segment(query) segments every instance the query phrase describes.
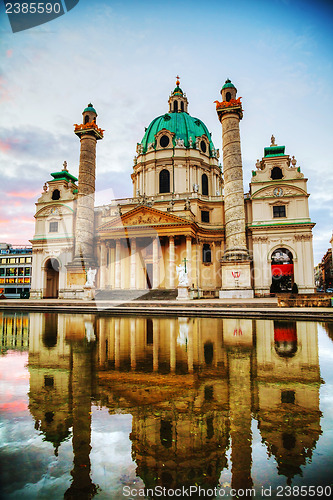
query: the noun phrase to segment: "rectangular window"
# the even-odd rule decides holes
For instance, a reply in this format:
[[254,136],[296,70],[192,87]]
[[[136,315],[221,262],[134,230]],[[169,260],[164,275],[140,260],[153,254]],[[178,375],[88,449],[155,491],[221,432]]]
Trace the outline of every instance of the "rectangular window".
[[211,263],[211,249],[209,244],[203,244],[203,263]]
[[24,283],[30,283],[30,278],[24,278]]
[[20,268],[18,268],[18,276],[23,276],[24,274],[24,268],[22,267]]
[[4,276],[5,274],[5,268],[1,268],[0,271],[0,276]]
[[31,263],[32,261],[32,257],[27,257],[25,260],[26,263]]
[[19,259],[19,263],[21,263],[21,264],[25,262],[25,258],[24,257],[20,257]]
[[30,267],[26,267],[28,268],[25,268],[24,273],[25,276],[30,276],[31,272],[31,268]]
[[17,274],[17,268],[7,268],[6,271],[6,276],[16,276]]
[[11,258],[9,259],[8,259],[10,264],[14,264],[16,261],[16,259],[15,258]]
[[210,216],[209,211],[201,211],[201,221],[207,223],[209,223],[209,220]]
[[275,205],[277,206],[273,206],[273,217],[275,218],[282,217],[286,217],[286,206],[284,205]]
[[49,232],[58,232],[58,222],[50,222],[49,227]]

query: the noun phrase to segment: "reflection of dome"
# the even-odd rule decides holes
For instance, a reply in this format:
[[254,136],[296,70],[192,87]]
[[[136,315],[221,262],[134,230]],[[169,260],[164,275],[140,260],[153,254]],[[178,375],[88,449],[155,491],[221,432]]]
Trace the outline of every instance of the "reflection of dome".
[[215,149],[212,141],[211,140],[211,136],[205,124],[197,118],[191,116],[185,112],[179,112],[177,113],[167,113],[154,119],[149,125],[143,138],[141,144],[143,147],[143,153],[147,153],[148,145],[152,143],[155,145],[155,135],[162,130],[165,129],[175,134],[173,141],[173,146],[175,146],[175,140],[178,139],[184,140],[184,144],[185,148],[189,148],[192,139],[193,148],[195,146],[197,137],[201,137],[205,134],[209,141],[209,155],[212,156],[212,150]]

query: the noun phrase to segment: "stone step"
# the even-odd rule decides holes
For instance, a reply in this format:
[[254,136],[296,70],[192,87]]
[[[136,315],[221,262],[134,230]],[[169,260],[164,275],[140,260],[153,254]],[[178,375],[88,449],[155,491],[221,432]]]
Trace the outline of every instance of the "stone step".
[[169,290],[165,289],[161,290],[157,289],[152,290],[142,289],[140,290],[105,290],[97,291],[95,299],[96,301],[101,300],[129,301],[136,300],[172,300],[176,299],[178,291],[174,289]]

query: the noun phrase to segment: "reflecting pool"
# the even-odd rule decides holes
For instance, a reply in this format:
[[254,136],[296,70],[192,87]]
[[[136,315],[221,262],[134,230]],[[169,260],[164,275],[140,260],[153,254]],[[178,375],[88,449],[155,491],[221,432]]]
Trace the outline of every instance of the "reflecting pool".
[[333,323],[238,319],[113,317],[98,315],[0,313],[1,356],[0,361],[1,499],[72,499],[179,498],[266,497],[275,498],[315,496],[328,497],[331,491],[333,463]]

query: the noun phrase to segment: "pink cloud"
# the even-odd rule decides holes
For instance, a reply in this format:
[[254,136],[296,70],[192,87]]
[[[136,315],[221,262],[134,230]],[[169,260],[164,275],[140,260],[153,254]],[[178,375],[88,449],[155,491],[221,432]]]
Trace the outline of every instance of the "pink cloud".
[[12,49],[8,49],[6,52],[6,57],[8,58],[12,57],[13,51]]
[[12,99],[9,91],[8,88],[6,88],[5,84],[7,83],[5,79],[0,76],[0,102],[4,102],[9,101]]
[[11,146],[9,142],[0,140],[0,151],[5,152],[3,153],[7,153],[11,148]]
[[23,192],[9,192],[5,194],[9,197],[28,199],[34,199],[39,195],[39,191],[25,191]]

